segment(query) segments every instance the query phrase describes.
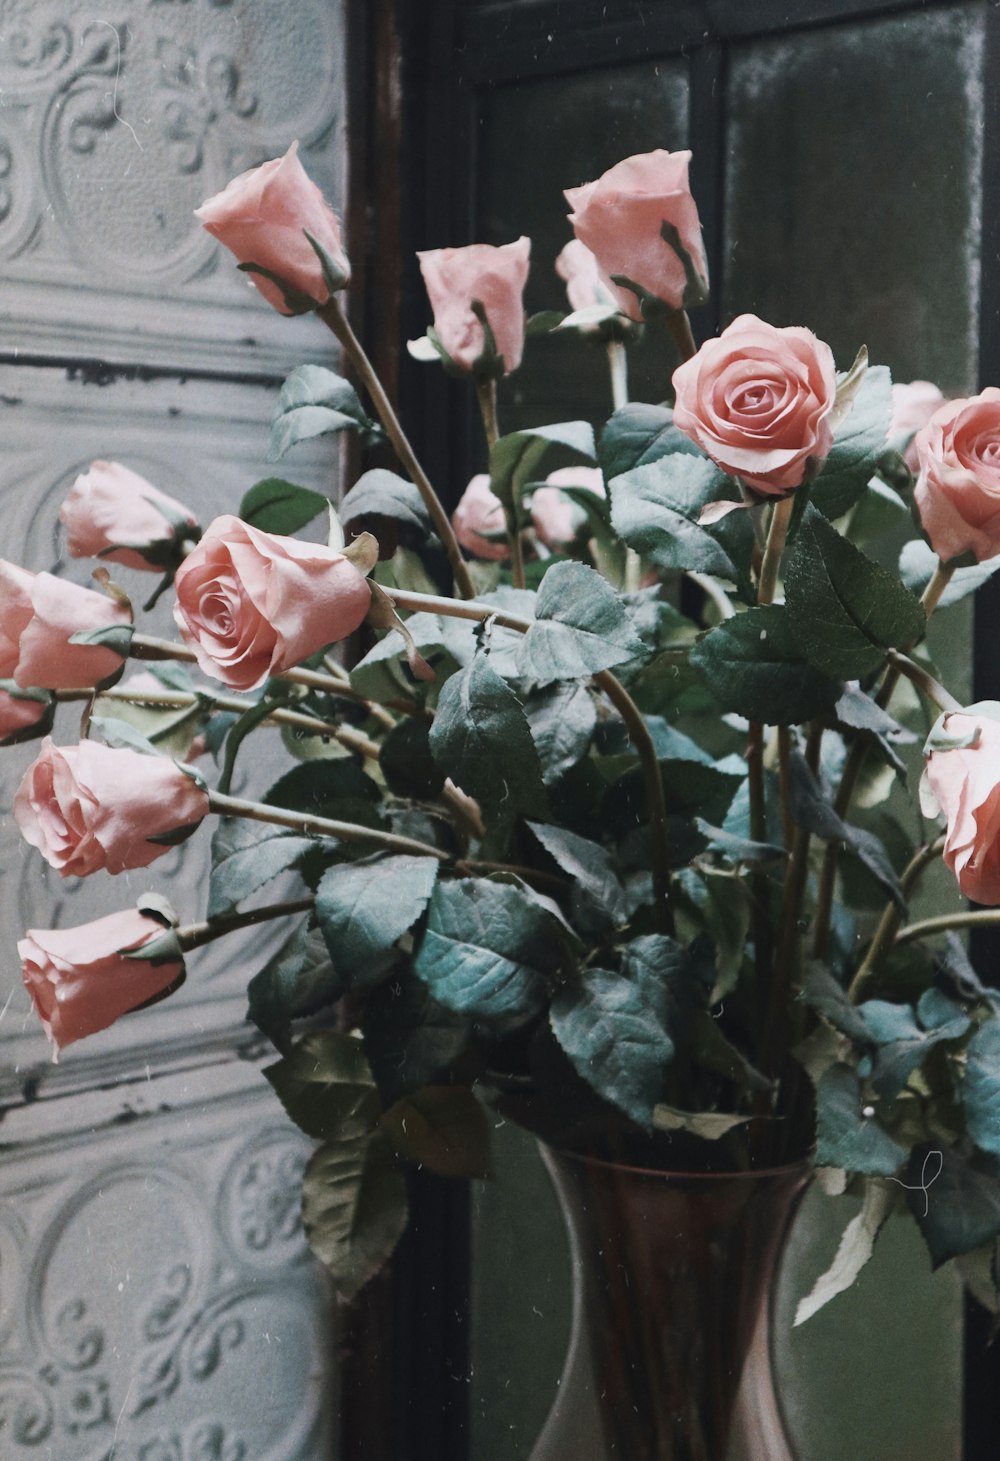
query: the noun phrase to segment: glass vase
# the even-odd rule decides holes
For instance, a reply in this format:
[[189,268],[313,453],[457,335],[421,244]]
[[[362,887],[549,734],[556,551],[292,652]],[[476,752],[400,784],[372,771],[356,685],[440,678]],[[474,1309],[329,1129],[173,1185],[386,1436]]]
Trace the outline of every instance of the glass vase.
[[543,1148],[542,1154],[559,1198],[567,1227],[573,1279],[573,1309],[569,1349],[555,1404],[532,1452],[531,1461],[725,1461],[735,1453],[749,1461],[793,1461],[775,1395],[770,1366],[769,1303],[786,1234],[810,1175],[807,1165],[738,1174],[682,1174],[632,1167]]

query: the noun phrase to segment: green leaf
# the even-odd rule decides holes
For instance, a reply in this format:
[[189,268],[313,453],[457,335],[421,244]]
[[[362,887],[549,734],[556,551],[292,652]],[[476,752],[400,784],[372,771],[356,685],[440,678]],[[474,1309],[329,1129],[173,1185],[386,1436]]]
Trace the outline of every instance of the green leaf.
[[681,1130],[687,1131],[704,1140],[719,1140],[737,1127],[745,1124],[751,1117],[706,1111],[693,1113],[682,1111],[662,1103],[653,1108],[653,1122],[655,1129],[670,1132]]
[[890,1176],[897,1172],[905,1159],[906,1153],[872,1117],[863,1116],[863,1101],[860,1083],[854,1068],[837,1062],[824,1073],[817,1085],[817,1126],[816,1163],[821,1166],[838,1167],[859,1174]]
[[259,482],[244,495],[237,514],[245,522],[263,531],[285,535],[292,535],[330,507],[330,500],[320,493],[301,487],[279,478],[268,478]]
[[432,754],[429,742],[430,726],[426,720],[404,716],[386,736],[382,743],[379,755],[379,763],[389,789],[399,796],[423,800],[433,799],[440,795],[445,779]]
[[254,892],[282,873],[295,866],[299,859],[315,845],[312,839],[292,834],[286,830],[244,818],[220,818],[212,838],[212,868],[209,879],[208,900],[208,918],[213,919],[234,909]]
[[623,602],[604,578],[591,567],[568,560],[550,567],[542,581],[535,607],[535,619],[524,637],[517,653],[518,673],[542,685],[558,680],[584,678],[642,654],[645,646],[634,630]]
[[290,1118],[305,1134],[323,1141],[345,1141],[370,1134],[378,1121],[380,1105],[373,1077],[360,1040],[345,1033],[328,1030],[306,1036],[292,1045],[287,1054],[263,1070]]
[[713,826],[702,818],[696,816],[695,824],[698,831],[708,840],[707,850],[723,857],[734,867],[767,863],[787,859],[788,853],[786,848],[774,844],[758,842],[738,836],[722,828]]
[[471,1179],[486,1179],[490,1174],[490,1138],[489,1125],[482,1105],[468,1088],[460,1086],[427,1086],[401,1099],[381,1116],[380,1128],[390,1137],[399,1155],[442,1176]]
[[828,520],[841,516],[863,495],[871,478],[875,475],[885,448],[891,414],[891,376],[886,366],[874,366],[867,369],[850,411],[835,435],[833,447],[810,490],[810,501]]
[[993,1017],[981,1026],[967,1046],[964,1076],[961,1085],[961,1097],[968,1133],[979,1148],[1000,1158],[1000,1021]]
[[575,457],[594,462],[596,452],[592,427],[586,421],[571,421],[522,430],[500,437],[490,449],[489,470],[492,490],[506,506],[516,505],[526,484],[536,478],[542,458],[555,446],[571,451]]
[[909,646],[923,634],[925,619],[921,604],[893,574],[855,548],[811,506],[805,510],[797,535],[785,558],[785,585],[787,606],[795,620],[800,649],[811,662],[827,674],[846,679],[862,678],[882,666],[886,648]]
[[[712,502],[741,500],[735,483],[708,459],[677,452],[619,475],[610,484],[613,526],[627,544],[661,568],[703,572],[738,582],[750,561],[752,532],[747,511],[736,511],[715,524],[703,526],[698,522],[702,510]],[[732,556],[733,550],[740,556],[742,568],[738,568]]]
[[616,411],[608,421],[600,437],[598,459],[607,483],[632,470],[677,453],[702,457],[702,453],[688,437],[673,425],[673,412],[666,407],[642,403],[631,403]]
[[334,968],[319,930],[310,928],[308,920],[302,920],[282,946],[248,983],[248,1018],[283,1052],[288,1046],[292,1021],[315,1013],[331,1004],[344,993],[344,981]]
[[612,864],[611,854],[603,846],[563,828],[530,821],[526,824],[557,865],[574,880],[573,903],[578,920],[592,928],[618,925],[626,921],[629,911],[629,901],[624,887]]
[[835,707],[835,714],[841,724],[866,732],[873,736],[883,755],[905,782],[908,768],[896,750],[896,746],[915,743],[916,735],[898,723],[855,683],[849,683],[844,686]]
[[129,657],[135,626],[130,623],[116,623],[97,629],[76,631],[69,636],[68,643],[73,644],[107,648],[125,659]]
[[406,1183],[387,1137],[379,1134],[320,1146],[308,1164],[303,1184],[302,1222],[312,1251],[330,1272],[341,1298],[351,1299],[388,1259],[404,1231],[407,1219]]
[[693,919],[681,905],[677,907],[678,930],[687,940],[704,931],[710,939],[715,951],[716,982],[711,993],[711,1003],[716,1003],[735,987],[744,958],[750,928],[751,900],[748,888],[741,879],[727,873],[714,873],[710,870],[686,867],[679,870],[674,883],[695,913]]
[[808,1005],[819,1013],[838,1031],[862,1047],[866,1047],[872,1040],[871,1032],[856,1007],[848,998],[847,993],[835,977],[821,962],[810,962],[807,967],[803,981],[803,998]]
[[131,723],[114,716],[93,716],[90,722],[91,728],[97,732],[109,747],[130,749],[139,753],[163,759],[163,753]]
[[523,707],[541,764],[543,782],[551,786],[583,759],[590,748],[597,722],[596,706],[588,685],[581,681],[555,682],[543,689],[532,691],[525,700]]
[[432,1082],[461,1055],[467,1040],[467,1022],[434,1000],[426,984],[411,974],[403,971],[366,994],[362,1023],[366,1051],[380,1089],[389,1100]]
[[316,892],[316,915],[331,957],[353,987],[365,987],[370,964],[418,921],[431,898],[439,867],[436,858],[401,855],[330,867],[322,877]]
[[970,1252],[1000,1235],[1000,1180],[993,1157],[976,1154],[968,1156],[947,1145],[914,1147],[906,1174],[907,1200],[928,1247],[935,1270],[952,1257]]
[[381,797],[379,787],[352,759],[311,761],[295,767],[270,787],[264,798],[265,803],[321,817],[360,823],[366,826],[381,826],[378,807]]
[[847,1225],[830,1268],[817,1280],[808,1296],[800,1300],[796,1309],[794,1325],[798,1326],[814,1315],[834,1297],[850,1288],[871,1256],[878,1235],[896,1205],[900,1191],[883,1179],[875,1178],[865,1182],[862,1208]]
[[824,840],[841,842],[869,870],[899,907],[905,909],[906,903],[894,868],[883,843],[875,834],[844,821],[824,794],[820,784],[800,753],[794,751],[789,759],[790,787],[790,809],[793,821]]
[[501,807],[511,815],[523,810],[538,811],[545,798],[539,759],[522,706],[516,695],[491,667],[489,654],[477,653],[467,667],[449,679],[440,692],[437,711],[429,739],[430,749],[441,770],[479,802],[487,813]]
[[[902,548],[899,561],[899,576],[908,589],[916,596],[921,596],[938,566],[939,560],[932,548],[921,539],[911,539]],[[963,600],[992,578],[1000,568],[1000,555],[970,565],[955,569],[938,602],[938,610]]]
[[[338,516],[345,527],[354,523],[373,518],[392,519],[424,540],[432,529],[426,506],[416,486],[393,472],[380,468],[366,471],[338,504]],[[379,536],[377,529],[372,527],[375,537]]]
[[857,1008],[878,1048],[871,1080],[874,1088],[883,1101],[892,1102],[906,1084],[911,1074],[919,1068],[929,1051],[942,1042],[962,1038],[970,1027],[970,1020],[963,1013],[930,1031],[920,1029],[911,1006],[880,1000],[869,1000]]
[[690,652],[690,663],[698,669],[721,708],[767,724],[795,725],[823,714],[835,702],[841,689],[839,683],[804,661],[799,647],[797,624],[787,609],[774,605],[748,609],[721,623],[706,634]]
[[347,429],[360,429],[368,440],[376,439],[379,432],[362,407],[354,389],[344,378],[322,367],[308,364],[298,368],[287,378],[282,388],[272,429],[267,460],[277,460],[298,442],[320,435]]
[[439,882],[431,900],[427,925],[414,958],[414,971],[428,986],[437,1001],[449,1009],[504,1033],[533,1019],[544,1006],[546,989],[543,971],[554,972],[560,960],[561,929],[555,918],[532,895],[515,885],[481,878]]

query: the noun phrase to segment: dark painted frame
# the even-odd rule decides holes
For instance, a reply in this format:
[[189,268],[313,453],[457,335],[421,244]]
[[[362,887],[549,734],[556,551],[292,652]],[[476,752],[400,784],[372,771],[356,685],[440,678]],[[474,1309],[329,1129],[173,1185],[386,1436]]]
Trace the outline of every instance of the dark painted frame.
[[[466,393],[438,371],[412,368],[397,342],[424,332],[425,310],[414,249],[473,242],[477,194],[475,138],[478,97],[493,84],[682,54],[690,65],[690,135],[699,142],[696,195],[709,253],[710,276],[720,278],[725,119],[720,108],[729,42],[770,34],[931,9],[948,9],[956,0],[579,0],[348,0],[351,23],[351,135],[352,259],[362,261],[361,319],[432,477],[452,500],[469,473],[473,420]],[[414,1190],[414,1231],[402,1248],[389,1286],[377,1286],[352,1364],[364,1373],[358,1412],[345,1430],[343,1455],[375,1461],[463,1461],[467,1454],[466,1387],[456,1380],[469,1366],[469,1199],[460,1187],[424,1179]],[[1000,88],[987,85],[982,190],[979,356],[979,386],[1000,381]],[[1000,1389],[1000,1348],[986,1348],[990,1318],[970,1304],[966,1324],[964,1461],[993,1461],[997,1447],[989,1397]],[[1000,694],[1000,584],[995,580],[977,598],[973,682],[977,699]],[[980,0],[986,18],[986,76],[1000,76],[1000,0]],[[977,931],[972,951],[983,977],[1000,976],[1000,929]],[[699,312],[698,333],[712,334],[720,325],[712,306]],[[377,1435],[364,1426],[365,1401],[381,1406]]]

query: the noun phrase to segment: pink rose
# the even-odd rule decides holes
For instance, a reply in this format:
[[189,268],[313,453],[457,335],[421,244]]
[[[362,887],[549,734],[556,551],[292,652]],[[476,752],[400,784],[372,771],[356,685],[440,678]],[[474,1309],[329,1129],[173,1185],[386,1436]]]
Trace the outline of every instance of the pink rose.
[[[975,903],[1000,905],[1000,721],[992,717],[1000,711],[1000,704],[988,702],[989,713],[977,714],[977,704],[943,717],[943,736],[958,741],[975,739],[975,744],[946,749],[934,748],[935,732],[929,737],[924,779],[948,824],[943,858],[954,874],[963,894]],[[925,813],[933,811],[922,794]]]
[[594,254],[576,237],[566,244],[555,260],[555,269],[560,278],[565,281],[567,297],[571,308],[574,312],[600,304],[615,303],[614,286],[601,272]]
[[914,492],[920,518],[934,550],[944,563],[970,550],[978,562],[1000,553],[1000,389],[989,387],[976,397],[945,402],[914,438],[920,471]]
[[828,455],[833,441],[829,418],[836,396],[836,373],[831,349],[807,329],[798,327],[776,328],[749,314],[738,317],[719,337],[708,341],[673,373],[675,393],[674,424],[720,466],[763,494],[779,495],[800,485]]
[[586,520],[586,514],[581,507],[561,491],[561,487],[575,487],[584,489],[599,497],[605,497],[604,479],[600,469],[581,466],[569,466],[552,471],[546,479],[546,485],[537,489],[532,496],[530,509],[533,526],[538,536],[550,549],[557,550],[573,542]]
[[74,557],[104,557],[138,570],[157,571],[178,560],[181,539],[197,535],[197,520],[189,510],[129,469],[116,462],[93,461],[88,472],[77,477],[58,515],[67,532],[67,551]]
[[[702,300],[690,298],[692,287],[704,297],[708,273],[698,213],[687,182],[691,151],[668,152],[661,149],[633,156],[615,165],[596,181],[564,192],[572,211],[569,216],[577,238],[591,250],[601,271],[610,279],[625,278],[675,311]],[[637,293],[621,284],[611,285],[622,311],[636,322],[644,318]],[[681,254],[663,238],[663,224],[677,230],[679,248],[688,255],[697,280],[692,280]]]
[[892,415],[888,434],[891,441],[904,437],[908,438],[903,453],[904,460],[914,475],[919,471],[919,465],[916,447],[913,437],[926,424],[945,401],[944,395],[936,385],[923,379],[907,383],[894,383],[891,388]]
[[[452,516],[452,522],[458,542],[470,552],[481,558],[500,561],[508,557],[509,550],[507,542],[504,510],[500,499],[492,492],[488,474],[477,474],[471,479]],[[486,535],[503,535],[491,537]]]
[[474,371],[486,345],[485,331],[471,306],[476,302],[483,307],[504,372],[509,374],[521,364],[525,323],[523,293],[529,271],[530,239],[524,237],[499,247],[482,244],[420,252],[417,257],[434,315],[434,329],[446,353],[454,363],[466,371]]
[[88,739],[73,747],[58,747],[47,737],[39,754],[25,774],[14,798],[14,815],[24,837],[63,876],[83,877],[101,869],[113,874],[148,865],[199,824],[210,808],[207,790],[170,759],[125,749],[113,749]]
[[165,933],[162,923],[135,910],[124,910],[71,929],[29,930],[18,944],[23,979],[46,1033],[57,1051],[75,1041],[109,1027],[124,1014],[170,992],[185,974],[182,958],[154,962],[126,956]]
[[[206,201],[194,213],[204,227],[242,262],[255,264],[277,276],[293,290],[322,306],[331,297],[319,258],[304,234],[307,230],[327,252],[346,286],[350,277],[350,266],[343,249],[339,220],[298,159],[298,141],[293,142],[285,156],[267,162],[236,177],[223,190]],[[283,314],[293,314],[279,285],[252,271],[247,275],[270,304]]]
[[23,695],[12,694],[8,689],[0,688],[0,745],[12,744],[16,740],[29,739],[32,729],[41,734],[41,728],[51,718],[52,702],[50,697],[40,692],[26,691]]
[[372,591],[366,579],[346,556],[322,545],[263,532],[228,514],[216,518],[176,573],[174,617],[185,641],[193,648],[202,672],[234,689],[248,691],[357,629],[369,611]]
[[47,572],[33,573],[0,559],[0,678],[13,679],[21,688],[73,689],[92,688],[118,671],[124,656],[107,646],[70,643],[72,634],[132,623],[128,607],[100,593],[57,578]]

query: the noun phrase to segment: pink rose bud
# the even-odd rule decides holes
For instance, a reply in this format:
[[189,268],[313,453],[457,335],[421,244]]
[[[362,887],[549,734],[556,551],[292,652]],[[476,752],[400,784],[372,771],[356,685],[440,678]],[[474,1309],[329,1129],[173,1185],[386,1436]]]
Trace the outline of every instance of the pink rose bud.
[[72,634],[131,624],[131,616],[127,606],[102,594],[57,578],[47,572],[33,573],[0,559],[0,678],[13,680],[21,688],[72,689],[92,688],[120,670],[124,655],[107,646],[70,643]]
[[58,515],[67,532],[67,550],[74,557],[103,557],[143,571],[158,571],[180,560],[180,542],[201,532],[191,511],[129,469],[116,462],[93,461],[88,472],[77,477]]
[[572,312],[613,301],[614,297],[614,287],[609,280],[603,277],[594,254],[579,239],[575,238],[566,244],[555,260],[556,273],[566,282],[566,293]]
[[[456,365],[466,371],[482,370],[489,374],[510,373],[520,365],[523,351],[525,324],[523,293],[529,271],[530,239],[524,237],[500,247],[482,244],[420,252],[417,256],[434,317],[434,329],[445,352]],[[485,330],[472,305],[481,305],[493,337],[496,358],[489,357]]]
[[[963,711],[944,716],[929,738],[925,766],[925,782],[921,787],[921,805],[927,816],[933,813],[933,804],[928,805],[927,791],[948,822],[943,858],[955,876],[963,894],[972,901],[990,906],[1000,904],[1000,722],[990,714],[977,714],[976,704]],[[1000,705],[989,704],[993,714],[1000,713]],[[944,748],[950,739],[953,748]]]
[[978,562],[1000,553],[1000,389],[989,387],[976,397],[949,401],[939,408],[914,439],[919,471],[914,494],[921,521],[934,550],[943,562],[970,551]]
[[27,691],[22,695],[14,694],[0,686],[0,745],[12,744],[17,741],[31,738],[31,732],[41,733],[42,728],[51,718],[52,702],[50,697],[40,692]]
[[75,1041],[111,1026],[120,1016],[169,992],[181,979],[185,970],[181,957],[156,962],[128,957],[129,953],[164,935],[164,925],[136,910],[124,910],[71,929],[29,930],[18,944],[23,979],[46,1033],[57,1051]]
[[672,378],[676,394],[673,423],[722,468],[762,494],[779,495],[797,487],[816,470],[829,453],[833,438],[829,418],[836,396],[835,366],[831,349],[808,329],[797,327],[776,328],[749,314],[738,317],[719,337],[706,342],[694,356],[676,369]]
[[[339,220],[299,161],[297,140],[282,158],[269,161],[234,178],[223,191],[207,200],[194,213],[206,230],[218,239],[243,264],[254,264],[276,276],[294,292],[321,306],[331,297],[320,259],[306,236],[306,230],[320,244],[343,279],[343,288],[350,280],[350,266],[343,248]],[[248,271],[248,276],[270,304],[283,314],[296,314],[279,285],[263,275]]]
[[452,522],[458,542],[470,552],[481,558],[499,561],[505,559],[509,552],[507,541],[503,505],[490,488],[490,477],[486,474],[477,474],[470,481],[452,516]]
[[545,486],[537,489],[532,496],[530,509],[533,526],[538,536],[550,549],[558,550],[572,543],[586,522],[586,515],[583,509],[561,491],[562,487],[582,488],[601,498],[605,496],[604,478],[600,469],[581,466],[571,466],[558,469],[547,476]]
[[360,626],[371,606],[371,590],[366,578],[344,554],[318,544],[261,531],[228,514],[215,519],[176,574],[174,617],[184,640],[192,647],[202,672],[236,690],[247,691],[257,688],[268,678],[291,668],[328,645],[344,639]]
[[890,441],[907,438],[903,454],[904,459],[914,476],[920,468],[913,435],[926,425],[946,399],[939,388],[931,382],[918,380],[908,383],[894,383],[891,388],[892,415],[888,435]]
[[87,739],[74,747],[57,747],[47,737],[40,752],[23,777],[14,799],[14,815],[23,835],[63,877],[83,877],[101,869],[113,874],[149,865],[195,829],[210,809],[207,790],[170,759],[122,748],[113,749]]
[[[601,272],[611,280],[626,279],[674,311],[703,302],[707,292],[708,272],[698,213],[687,181],[691,152],[658,150],[633,156],[615,165],[596,181],[564,191],[572,211],[569,216],[577,238],[592,251]],[[618,282],[611,285],[622,311],[636,322],[643,318],[640,300],[635,291]],[[664,227],[673,237],[670,243],[664,237]]]

